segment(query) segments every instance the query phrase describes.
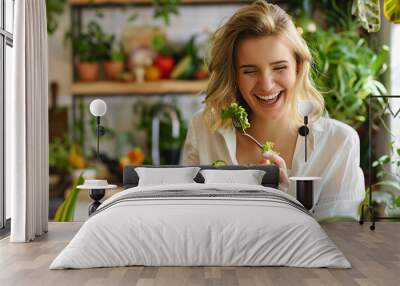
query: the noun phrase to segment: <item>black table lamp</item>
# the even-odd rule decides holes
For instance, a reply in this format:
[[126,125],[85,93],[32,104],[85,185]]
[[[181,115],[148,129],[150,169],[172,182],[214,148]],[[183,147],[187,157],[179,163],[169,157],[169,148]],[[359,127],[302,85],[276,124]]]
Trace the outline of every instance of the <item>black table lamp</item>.
[[100,117],[105,115],[107,110],[107,106],[105,102],[103,100],[99,99],[94,99],[90,104],[90,111],[92,115],[96,117],[96,121],[97,123],[96,127],[97,143],[97,160],[99,160],[99,145],[100,137],[104,135],[105,131],[104,127],[100,125]]

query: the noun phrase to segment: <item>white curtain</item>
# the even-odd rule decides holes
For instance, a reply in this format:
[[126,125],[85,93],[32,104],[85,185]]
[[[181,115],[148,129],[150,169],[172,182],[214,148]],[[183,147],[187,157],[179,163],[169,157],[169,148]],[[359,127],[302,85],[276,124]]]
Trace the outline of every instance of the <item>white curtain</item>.
[[14,59],[13,86],[14,93],[6,101],[6,170],[6,187],[11,189],[11,231],[10,242],[28,242],[43,234],[48,228],[48,82],[47,37],[45,0],[19,0],[15,2],[14,33],[14,45],[13,52]]

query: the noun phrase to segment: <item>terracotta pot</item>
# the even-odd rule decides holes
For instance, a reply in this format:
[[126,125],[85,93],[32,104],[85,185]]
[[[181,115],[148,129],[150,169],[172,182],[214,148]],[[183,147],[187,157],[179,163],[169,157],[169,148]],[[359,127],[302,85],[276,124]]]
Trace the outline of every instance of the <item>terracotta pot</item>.
[[107,80],[116,80],[121,73],[122,75],[124,68],[124,63],[121,61],[106,61],[104,62],[105,76]]
[[80,81],[94,81],[98,80],[99,76],[99,63],[95,62],[80,62],[78,66],[78,72]]

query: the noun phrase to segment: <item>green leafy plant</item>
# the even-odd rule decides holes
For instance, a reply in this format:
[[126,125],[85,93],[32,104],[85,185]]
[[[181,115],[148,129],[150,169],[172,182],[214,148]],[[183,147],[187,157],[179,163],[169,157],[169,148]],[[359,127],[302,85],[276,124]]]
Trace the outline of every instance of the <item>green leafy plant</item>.
[[374,184],[376,186],[387,186],[391,187],[400,192],[400,174],[394,174],[385,170],[384,166],[389,166],[393,165],[400,169],[400,147],[395,147],[395,141],[390,142],[390,151],[392,155],[385,154],[381,156],[376,160],[372,163],[372,167],[379,169],[376,176],[380,181]]
[[123,52],[120,50],[114,50],[111,55],[111,60],[114,61],[118,61],[120,62],[124,61],[124,57],[125,59]]
[[384,15],[387,20],[396,24],[400,24],[400,1],[396,0],[384,0]]
[[[294,0],[287,3],[289,4],[290,14],[294,16],[296,20],[296,26],[301,27],[305,31],[311,30],[307,26],[315,28],[318,26],[334,28],[336,31],[351,30],[358,26],[358,24],[355,20],[352,14],[352,1],[344,0]],[[319,16],[314,18],[316,19],[309,18],[316,14]]]
[[90,21],[83,32],[77,35],[70,33],[70,32],[66,34],[66,39],[72,40],[72,45],[74,50],[79,57],[80,61],[84,61],[93,62],[111,59],[112,55],[112,48],[114,40],[114,35],[110,35],[105,33],[102,29],[100,25],[95,21]]
[[69,151],[71,146],[69,140],[57,138],[53,140],[55,141],[49,143],[49,168],[56,172],[68,172],[70,169],[69,155]]
[[77,179],[76,179],[70,192],[63,202],[58,208],[56,212],[54,220],[58,222],[68,222],[73,221],[76,205],[77,200],[80,189],[76,187],[84,183],[84,179],[83,175],[84,173],[83,171]]
[[163,19],[166,25],[169,25],[170,21],[170,18],[172,14],[176,15],[180,14],[178,12],[177,5],[178,5],[180,1],[178,0],[153,0],[154,12],[153,16],[155,19],[159,18]]
[[[170,77],[174,79],[192,79],[196,78],[196,72],[202,67],[204,59],[199,56],[199,48],[196,43],[196,39],[199,34],[194,34],[182,47],[174,51],[165,44],[163,46],[161,41],[158,45],[158,50],[162,49],[161,50],[161,54],[172,54],[177,61],[176,65],[172,71]],[[153,43],[153,45],[157,43]]]
[[[353,6],[352,10],[353,14],[357,16],[360,22],[362,27],[369,32],[379,32],[381,25],[381,19],[380,12],[381,0],[353,0]],[[398,24],[400,23],[400,1],[396,0],[384,0],[384,6],[383,4],[385,18],[389,21]]]
[[46,0],[46,6],[47,26],[47,30],[49,34],[53,34],[56,30],[58,27],[58,21],[57,17],[63,14],[65,6],[66,0]]
[[[373,199],[385,203],[386,207],[385,209],[386,215],[395,215],[400,216],[400,173],[386,171],[393,166],[400,169],[400,147],[396,146],[396,142],[391,140],[390,145],[390,154],[385,154],[376,159],[371,166],[377,170],[376,176],[377,182],[372,184],[372,188],[374,195]],[[390,192],[382,191],[376,191],[382,188],[386,188],[390,190]],[[377,199],[375,198],[377,193],[379,195]]]
[[353,14],[357,16],[359,19],[362,27],[369,32],[375,32],[379,31],[381,25],[380,16],[380,0],[353,0],[353,6],[352,10]]
[[322,92],[324,96],[326,108],[331,117],[347,123],[356,128],[362,125],[367,116],[367,108],[364,101],[370,94],[379,95],[387,93],[385,86],[377,79],[386,69],[386,63],[388,55],[388,49],[385,45],[376,52],[369,47],[365,39],[361,38],[356,31],[346,31],[338,32],[331,30],[327,31],[317,31],[313,33],[305,33],[304,37],[311,49],[315,60],[314,69],[312,76],[316,85]]

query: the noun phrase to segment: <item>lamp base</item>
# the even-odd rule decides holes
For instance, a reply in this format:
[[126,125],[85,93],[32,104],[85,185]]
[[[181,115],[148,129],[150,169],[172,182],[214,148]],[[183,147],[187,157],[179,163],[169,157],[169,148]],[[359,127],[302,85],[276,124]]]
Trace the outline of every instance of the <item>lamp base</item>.
[[296,182],[296,198],[307,210],[311,210],[313,206],[314,203],[313,188],[314,181],[322,179],[319,177],[290,177],[289,179]]
[[303,204],[306,209],[310,210],[313,206],[313,181],[311,180],[297,180],[296,183],[296,196],[297,200]]
[[88,213],[89,211],[89,216],[94,212],[97,210],[97,209],[101,204],[100,200],[104,197],[105,193],[105,189],[92,189],[89,191],[89,195],[92,200],[95,200],[89,206]]

